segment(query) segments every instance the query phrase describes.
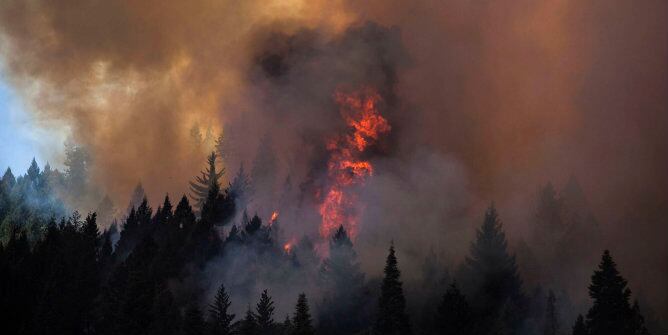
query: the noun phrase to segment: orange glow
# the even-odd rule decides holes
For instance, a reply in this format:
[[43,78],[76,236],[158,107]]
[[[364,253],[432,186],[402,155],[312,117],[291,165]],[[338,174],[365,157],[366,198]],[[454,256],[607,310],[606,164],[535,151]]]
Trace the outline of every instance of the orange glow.
[[283,248],[286,254],[290,254],[292,250],[292,243],[288,242],[289,243],[284,244]]
[[377,142],[381,135],[389,132],[391,128],[387,120],[380,115],[377,106],[381,99],[379,94],[371,89],[365,89],[349,94],[338,92],[334,95],[335,101],[339,104],[342,117],[349,127],[350,132],[327,141],[326,147],[330,154],[328,165],[328,186],[324,192],[318,190],[317,196],[325,194],[319,209],[322,220],[320,230],[321,237],[327,238],[342,224],[352,238],[357,232],[360,212],[363,207],[359,202],[353,186],[363,185],[367,177],[372,176],[374,171],[371,163],[360,158],[366,149]]
[[273,211],[271,217],[270,221],[270,225],[272,224],[278,219],[279,213],[278,211]]

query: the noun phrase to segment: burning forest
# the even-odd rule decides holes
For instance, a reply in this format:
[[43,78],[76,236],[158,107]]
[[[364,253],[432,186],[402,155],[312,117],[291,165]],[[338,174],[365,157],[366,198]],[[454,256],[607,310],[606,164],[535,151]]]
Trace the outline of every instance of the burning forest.
[[664,334],[668,329],[668,225],[663,213],[668,204],[668,156],[663,151],[668,135],[668,8],[664,1],[426,1],[152,1],[6,1],[0,2],[0,164],[8,167],[0,177],[0,317],[4,334],[177,334],[200,335],[414,334],[621,335]]

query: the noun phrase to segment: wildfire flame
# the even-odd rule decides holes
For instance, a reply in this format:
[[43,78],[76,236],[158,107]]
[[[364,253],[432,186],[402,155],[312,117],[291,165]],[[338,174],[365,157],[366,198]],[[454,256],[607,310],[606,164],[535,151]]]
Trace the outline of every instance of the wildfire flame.
[[292,250],[292,243],[289,242],[284,244],[283,248],[286,254],[290,254]]
[[327,141],[326,147],[330,154],[328,165],[328,186],[319,209],[322,220],[320,228],[321,237],[328,238],[341,224],[353,238],[357,232],[359,216],[362,206],[358,201],[358,197],[353,187],[364,184],[365,180],[373,174],[373,167],[370,162],[362,159],[362,155],[368,147],[376,143],[382,134],[389,132],[391,128],[387,120],[381,116],[377,108],[378,103],[381,99],[380,95],[373,89],[368,88],[349,94],[338,92],[334,95],[335,101],[339,104],[342,117],[350,128],[350,133],[338,136]]
[[269,224],[271,225],[278,219],[279,213],[278,211],[273,211],[271,215],[271,216]]

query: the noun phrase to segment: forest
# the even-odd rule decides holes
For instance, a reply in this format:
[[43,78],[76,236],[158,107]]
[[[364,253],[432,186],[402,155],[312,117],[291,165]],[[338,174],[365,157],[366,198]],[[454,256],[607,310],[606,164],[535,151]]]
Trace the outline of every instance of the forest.
[[[383,269],[383,278],[370,278],[361,270],[353,242],[342,225],[330,237],[324,258],[316,252],[313,241],[306,235],[293,245],[286,243],[280,227],[285,223],[248,215],[239,205],[254,192],[251,179],[242,168],[227,186],[220,185],[222,171],[217,170],[215,152],[208,157],[206,170],[191,182],[190,194],[174,199],[167,195],[154,211],[139,184],[127,211],[119,221],[110,218],[110,201],[105,196],[96,212],[64,214],[66,207],[57,194],[85,186],[85,155],[69,149],[67,171],[52,170],[48,165],[41,169],[34,160],[26,174],[17,177],[7,168],[0,185],[0,221],[3,227],[0,248],[0,313],[5,334],[240,334],[534,334],[613,335],[650,334],[641,308],[609,251],[600,250],[600,262],[591,268],[588,286],[590,308],[570,320],[561,315],[568,297],[558,285],[553,289],[527,285],[521,273],[536,274],[519,269],[531,264],[527,244],[510,249],[499,212],[490,204],[470,244],[470,252],[455,272],[443,269],[432,259],[426,259],[420,290],[407,294],[402,281],[401,260],[394,251],[402,247],[387,240],[387,258],[377,260],[376,266]],[[561,214],[552,184],[539,191],[536,223],[545,244],[554,236],[565,236],[556,245],[568,243],[568,234],[558,235],[555,219]],[[281,292],[265,289],[256,297],[250,290],[258,280],[280,281],[300,292],[287,302],[274,300]],[[244,263],[228,270],[246,272],[220,275],[229,269],[210,270],[213,263],[217,268],[233,260]],[[560,251],[556,256],[564,267],[575,260]],[[286,314],[278,314],[276,303],[292,306]],[[569,227],[586,236],[575,222]],[[234,223],[235,212],[243,210],[239,221]],[[207,286],[215,287],[213,294],[206,291]],[[230,297],[249,297],[241,302]]]
[[668,55],[668,0],[510,0],[504,1],[364,0],[115,0],[99,1],[0,0],[0,335],[585,335],[668,335]]

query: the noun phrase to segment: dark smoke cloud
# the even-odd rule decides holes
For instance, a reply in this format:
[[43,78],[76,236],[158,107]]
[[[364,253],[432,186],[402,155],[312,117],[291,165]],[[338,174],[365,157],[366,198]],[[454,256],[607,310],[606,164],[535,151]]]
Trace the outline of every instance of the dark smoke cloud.
[[[238,136],[239,154],[227,162],[231,174],[242,161],[251,165],[262,138],[269,137],[280,164],[276,185],[263,185],[279,194],[283,180],[290,174],[295,188],[311,177],[322,158],[321,141],[344,128],[330,94],[341,85],[375,84],[385,97],[383,112],[392,122],[392,134],[372,157],[380,172],[363,192],[368,203],[359,240],[363,262],[370,264],[391,237],[406,246],[401,257],[412,265],[432,243],[458,261],[482,207],[495,200],[512,240],[527,235],[530,201],[538,185],[551,180],[562,186],[571,174],[579,178],[600,221],[607,247],[616,252],[622,270],[659,312],[668,312],[668,250],[665,242],[668,226],[662,213],[668,203],[668,158],[664,147],[668,140],[668,8],[666,1],[440,1],[292,2],[285,5],[265,1],[117,2],[9,1],[0,3],[0,32],[4,69],[44,120],[64,121],[72,127],[74,139],[90,147],[95,157],[94,178],[118,201],[123,201],[140,178],[152,197],[184,191],[187,179],[200,169],[204,150],[193,150],[187,133],[194,123],[212,124],[217,132],[223,128]],[[308,232],[318,227],[285,228]]]

